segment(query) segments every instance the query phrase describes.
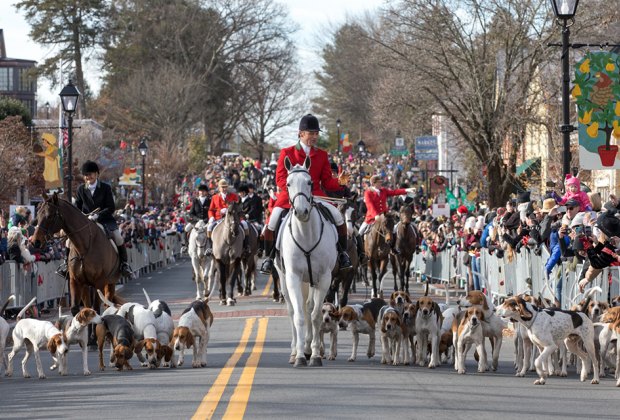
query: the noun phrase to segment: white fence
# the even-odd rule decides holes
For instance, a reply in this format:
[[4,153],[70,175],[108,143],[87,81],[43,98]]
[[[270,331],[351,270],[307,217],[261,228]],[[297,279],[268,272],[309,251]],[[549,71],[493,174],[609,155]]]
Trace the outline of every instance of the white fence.
[[[539,295],[554,300],[556,296],[556,284],[560,281],[562,287],[561,304],[563,309],[567,309],[583,298],[578,289],[578,278],[583,266],[579,264],[572,268],[570,263],[565,262],[556,266],[548,279],[545,270],[545,265],[549,257],[549,252],[544,246],[540,255],[536,255],[523,247],[510,263],[506,257],[500,259],[483,249],[480,256],[480,269],[478,273],[482,289],[486,289],[497,302],[508,296],[524,293]],[[464,251],[457,251],[454,247],[438,253],[434,256],[429,251],[414,255],[412,266],[414,274],[424,280],[429,280],[433,283],[443,283],[468,289],[467,278],[471,268],[463,263]],[[593,281],[592,286],[599,286],[603,291],[601,299],[605,300],[620,295],[620,267],[608,267]]]
[[[37,296],[37,302],[55,301],[68,295],[68,281],[54,274],[61,261],[39,262],[34,263],[28,271],[24,270],[24,266],[13,261],[7,261],[0,266],[0,306],[11,294],[15,294],[16,299],[11,306],[18,307],[24,306],[33,297]],[[156,241],[155,248],[144,242],[137,244],[132,244],[132,248],[128,248],[128,261],[138,276],[167,265],[180,253],[181,243],[179,234],[165,236]],[[120,285],[128,280],[122,279]]]

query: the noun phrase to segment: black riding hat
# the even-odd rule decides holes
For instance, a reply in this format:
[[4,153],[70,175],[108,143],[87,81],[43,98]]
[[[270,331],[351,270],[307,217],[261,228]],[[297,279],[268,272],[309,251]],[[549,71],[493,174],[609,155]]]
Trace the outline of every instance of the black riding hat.
[[237,187],[238,192],[243,192],[247,194],[248,192],[249,194],[249,188],[247,184],[240,184],[238,188]]
[[84,162],[81,169],[82,174],[84,175],[88,173],[99,173],[100,171],[98,166],[96,162],[88,160],[89,161]]
[[208,191],[208,186],[204,184],[200,184],[198,187],[198,191]]
[[322,131],[320,128],[318,119],[314,116],[311,114],[306,114],[308,115],[303,116],[300,122],[299,127],[299,131]]

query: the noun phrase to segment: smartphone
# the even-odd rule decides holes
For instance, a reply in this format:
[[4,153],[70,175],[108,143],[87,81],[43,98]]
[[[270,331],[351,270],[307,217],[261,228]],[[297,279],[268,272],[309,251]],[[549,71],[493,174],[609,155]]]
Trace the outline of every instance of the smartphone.
[[583,228],[585,228],[581,225],[578,225],[573,228],[573,230],[574,230],[576,234],[580,234],[583,233]]

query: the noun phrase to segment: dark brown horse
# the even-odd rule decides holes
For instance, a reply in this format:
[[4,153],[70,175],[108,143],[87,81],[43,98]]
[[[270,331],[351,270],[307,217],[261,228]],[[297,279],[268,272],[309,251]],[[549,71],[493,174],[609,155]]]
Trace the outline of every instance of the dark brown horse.
[[247,222],[248,226],[248,240],[247,240],[249,252],[244,252],[241,258],[241,265],[243,277],[239,276],[238,285],[238,292],[243,294],[244,296],[248,296],[252,294],[252,290],[256,290],[255,280],[256,282],[256,272],[259,230],[251,222]]
[[118,304],[125,303],[115,295],[115,285],[120,276],[120,260],[117,252],[105,233],[97,224],[91,221],[78,209],[55,193],[50,197],[43,195],[45,201],[39,205],[37,220],[37,227],[31,239],[37,247],[49,240],[62,229],[71,242],[68,261],[68,269],[72,312],[79,308],[80,301],[85,307],[92,307],[89,286],[102,291],[107,299]]
[[[348,237],[346,250],[350,258],[352,265],[352,269],[348,270],[343,270],[335,269],[332,273],[332,281],[330,288],[326,297],[326,301],[335,304],[339,307],[347,306],[348,300],[348,295],[357,273],[359,266],[359,258],[354,235],[355,231],[353,221],[354,213],[353,200],[347,200],[347,202],[339,205],[338,207],[344,218],[347,225],[347,235]],[[336,293],[338,293],[338,302],[336,302]]]
[[399,214],[400,222],[397,226],[396,231],[396,247],[400,252],[399,256],[390,255],[394,280],[394,291],[398,290],[397,284],[397,280],[400,280],[400,290],[409,293],[410,266],[416,249],[418,245],[418,240],[419,236],[416,228],[412,222],[412,210],[410,206],[402,206]]
[[[365,235],[364,241],[365,245],[365,252],[368,258],[367,268],[372,277],[372,298],[379,297],[383,298],[383,278],[387,272],[390,253],[391,249],[389,244],[392,239],[394,222],[391,215],[386,214],[382,214],[375,222]],[[379,280],[379,290],[377,290],[377,280]]]

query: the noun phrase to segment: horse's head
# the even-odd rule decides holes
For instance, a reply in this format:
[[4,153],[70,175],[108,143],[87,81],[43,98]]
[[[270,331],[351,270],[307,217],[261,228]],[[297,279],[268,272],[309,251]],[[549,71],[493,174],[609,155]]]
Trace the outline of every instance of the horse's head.
[[62,229],[64,223],[60,211],[60,201],[56,192],[49,198],[44,192],[43,196],[44,200],[39,206],[37,214],[37,226],[31,240],[35,247],[39,248],[56,233]]
[[302,222],[307,222],[310,217],[310,212],[314,203],[312,194],[313,184],[309,171],[310,165],[310,160],[307,156],[303,165],[297,165],[293,166],[287,156],[284,161],[288,173],[287,180],[287,188],[289,196],[289,201],[294,215]]
[[207,242],[206,225],[203,220],[199,220],[194,227],[194,231],[196,232],[194,236],[195,243],[197,250],[198,255],[202,257],[206,255],[207,247]]
[[413,213],[411,207],[407,205],[400,207],[400,209],[399,216],[401,224],[410,224],[412,220],[412,215]]
[[241,205],[239,202],[229,203],[225,217],[225,221],[224,222],[229,230],[231,235],[236,238],[239,230],[238,228],[240,223],[240,219],[239,214],[241,210]]

